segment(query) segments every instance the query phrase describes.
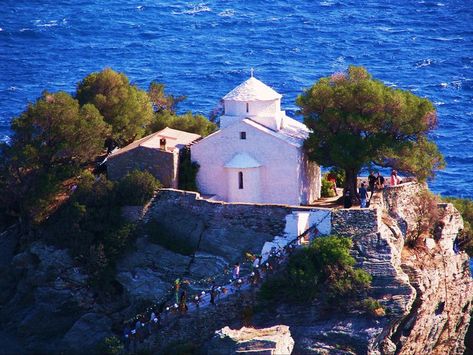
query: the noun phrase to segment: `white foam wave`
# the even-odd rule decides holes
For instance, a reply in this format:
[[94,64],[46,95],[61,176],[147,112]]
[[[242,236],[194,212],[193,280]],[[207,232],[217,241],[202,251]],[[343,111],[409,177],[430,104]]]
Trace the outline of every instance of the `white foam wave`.
[[428,58],[426,59],[425,59],[421,61],[416,63],[416,67],[419,68],[429,66],[434,62],[432,59]]
[[330,1],[323,1],[319,3],[321,7],[322,6],[325,7],[329,7],[335,4],[334,2]]
[[438,41],[442,42],[457,41],[461,41],[465,39],[462,37],[436,37],[432,39]]
[[193,15],[203,12],[210,12],[212,11],[210,7],[206,4],[204,3],[200,3],[202,4],[194,5],[192,9],[185,10],[181,11],[173,11],[172,14],[176,15],[180,15],[184,14]]
[[233,17],[235,13],[236,12],[232,9],[227,9],[223,11],[218,14],[218,16],[225,17]]
[[10,144],[11,140],[10,136],[6,135],[0,135],[0,142],[8,144]]
[[462,87],[462,81],[460,80],[455,80],[451,82],[451,84],[454,88],[459,89]]
[[397,84],[393,82],[388,81],[384,81],[385,85],[389,86],[390,87],[397,87]]
[[142,5],[140,5],[135,8],[139,11],[143,11],[144,10],[144,6]]
[[52,20],[46,23],[40,23],[42,22],[40,19],[39,23],[37,19],[35,22],[36,27],[53,27],[58,26],[58,21],[56,20]]
[[377,29],[383,32],[394,32],[395,30],[395,29],[391,27],[379,26],[381,27],[377,27]]

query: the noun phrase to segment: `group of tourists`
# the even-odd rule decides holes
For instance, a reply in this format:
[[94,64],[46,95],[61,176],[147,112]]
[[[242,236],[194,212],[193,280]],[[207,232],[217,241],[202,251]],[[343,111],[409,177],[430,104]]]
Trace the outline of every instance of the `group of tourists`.
[[[374,171],[370,171],[368,178],[368,188],[366,185],[366,181],[362,182],[360,187],[358,190],[358,195],[360,202],[360,208],[366,208],[371,200],[373,195],[376,190],[382,190],[385,186],[385,179],[379,171],[375,176]],[[389,186],[395,186],[401,183],[401,179],[397,176],[397,171],[393,169],[390,176],[389,182]],[[344,194],[344,208],[351,208],[353,203],[352,200],[353,200],[351,195],[350,190],[347,189]],[[371,192],[371,194],[368,193]]]
[[173,286],[172,301],[168,302],[163,301],[160,304],[148,309],[145,313],[135,317],[133,321],[127,321],[124,326],[123,335],[124,346],[126,351],[130,351],[130,347],[136,352],[138,344],[143,343],[146,338],[160,329],[167,321],[173,317],[182,316],[193,309],[195,310],[205,306],[216,306],[218,302],[223,295],[229,294],[240,291],[242,287],[249,288],[259,286],[263,277],[271,273],[274,267],[284,262],[284,258],[294,250],[295,246],[299,244],[297,240],[280,249],[273,249],[264,263],[261,255],[253,256],[249,267],[250,273],[244,277],[240,277],[240,263],[234,263],[232,271],[232,278],[226,286],[219,286],[213,281],[209,289],[201,292],[189,298],[187,293],[191,282],[176,279]]

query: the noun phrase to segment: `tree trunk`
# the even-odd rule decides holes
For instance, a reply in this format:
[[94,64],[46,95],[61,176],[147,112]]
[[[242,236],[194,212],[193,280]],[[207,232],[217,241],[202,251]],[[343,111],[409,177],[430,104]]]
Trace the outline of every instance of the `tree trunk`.
[[343,192],[345,197],[346,192],[349,191],[352,198],[353,203],[354,203],[358,202],[357,191],[357,176],[360,169],[345,169],[345,184]]

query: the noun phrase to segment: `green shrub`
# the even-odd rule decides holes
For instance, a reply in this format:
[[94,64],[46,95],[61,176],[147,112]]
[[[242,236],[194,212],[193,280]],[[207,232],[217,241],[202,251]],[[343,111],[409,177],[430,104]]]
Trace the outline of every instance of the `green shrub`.
[[361,302],[361,308],[363,309],[369,314],[376,317],[380,317],[385,315],[385,308],[379,301],[374,299],[370,297],[368,297]]
[[324,176],[321,181],[321,197],[334,197],[335,195],[334,187],[332,182],[328,181],[326,177]]
[[157,188],[161,187],[160,182],[152,175],[149,172],[145,171],[134,170],[121,179],[118,184],[118,192],[119,200],[122,205],[143,205],[150,200]]
[[102,343],[99,346],[99,353],[103,355],[119,355],[123,353],[124,351],[124,347],[121,341],[115,336],[111,336],[104,339]]
[[343,187],[345,184],[345,171],[342,169],[334,167],[329,172],[329,174],[335,177],[337,186],[339,187]]
[[364,298],[371,282],[371,276],[362,269],[354,268],[355,260],[350,254],[352,243],[351,239],[337,236],[318,237],[307,247],[298,250],[291,255],[285,269],[268,279],[262,286],[260,294],[263,299],[274,301],[279,300],[298,303],[305,303],[318,299],[333,307],[346,308],[354,307],[358,301]]
[[191,161],[191,156],[189,147],[181,150],[181,153],[179,163],[179,189],[183,190],[192,191],[198,191],[196,181],[196,177],[200,167],[198,163]]
[[452,203],[455,207],[461,214],[464,222],[464,228],[459,234],[458,238],[458,242],[460,249],[466,251],[470,257],[473,257],[473,200],[462,198],[447,197],[443,198],[446,202]]
[[44,233],[49,242],[69,249],[72,254],[91,274],[90,284],[104,290],[108,288],[107,282],[113,280],[113,269],[115,261],[123,252],[129,243],[133,234],[135,225],[127,223],[121,216],[121,205],[116,193],[117,185],[103,176],[97,179],[91,174],[86,172],[82,174],[77,188],[68,201],[50,218],[45,226],[47,233]]

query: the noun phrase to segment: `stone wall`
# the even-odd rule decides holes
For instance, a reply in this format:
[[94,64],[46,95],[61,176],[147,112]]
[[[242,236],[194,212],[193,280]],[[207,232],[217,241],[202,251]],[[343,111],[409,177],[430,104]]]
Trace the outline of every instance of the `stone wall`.
[[154,176],[166,187],[177,187],[177,169],[178,153],[164,151],[157,149],[142,147],[138,147],[125,152],[110,156],[107,161],[107,170],[109,178],[113,180],[117,180],[122,178],[128,173],[136,169],[148,171]]
[[[161,189],[155,198],[144,219],[145,223],[151,219],[157,219],[164,222],[166,218],[185,220],[182,216],[196,217],[203,221],[209,230],[217,229],[221,232],[227,230],[235,232],[238,230],[250,230],[255,233],[266,236],[271,239],[275,237],[284,235],[286,223],[286,216],[299,212],[306,212],[323,211],[330,212],[330,209],[299,206],[295,206],[271,204],[231,203],[207,200],[200,197],[199,193],[170,189]],[[240,238],[245,238],[239,233],[233,233],[233,239],[242,241]]]

